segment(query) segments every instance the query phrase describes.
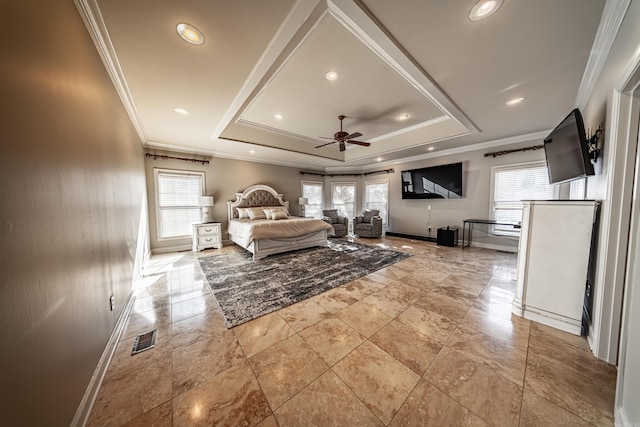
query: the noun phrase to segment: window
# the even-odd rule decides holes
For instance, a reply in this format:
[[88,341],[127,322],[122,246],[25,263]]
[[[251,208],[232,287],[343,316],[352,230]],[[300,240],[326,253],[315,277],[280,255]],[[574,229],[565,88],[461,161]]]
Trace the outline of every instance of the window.
[[570,181],[570,185],[569,189],[570,193],[570,200],[584,200],[586,197],[586,177]]
[[388,180],[377,180],[373,181],[365,181],[365,201],[364,203],[365,209],[376,209],[380,211],[380,216],[383,221],[383,225],[388,225],[388,205],[389,187]]
[[334,209],[338,209],[339,215],[345,216],[351,220],[355,215],[355,198],[356,188],[355,183],[331,183],[332,193],[332,205]]
[[[545,200],[552,199],[554,194],[553,187],[548,181],[547,168],[545,162],[533,162],[522,164],[492,167],[491,208],[490,216],[497,221],[518,223],[522,220],[522,211],[523,207],[522,200]],[[493,231],[499,234],[517,234],[517,230],[507,226],[500,226],[496,225]]]
[[187,237],[192,235],[191,224],[201,221],[201,212],[198,203],[198,198],[204,194],[204,173],[172,170],[154,169],[156,185],[156,203],[158,239],[166,239]]
[[302,181],[302,197],[308,198],[308,203],[306,206],[306,216],[312,216],[317,219],[322,218],[323,200],[323,184],[320,182],[306,181]]

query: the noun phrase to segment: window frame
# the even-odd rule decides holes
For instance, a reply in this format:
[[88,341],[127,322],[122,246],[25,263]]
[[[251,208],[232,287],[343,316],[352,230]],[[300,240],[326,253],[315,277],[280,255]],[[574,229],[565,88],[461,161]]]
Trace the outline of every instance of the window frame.
[[[301,197],[305,197],[305,191],[304,193],[305,186],[319,186],[320,188],[320,215],[317,219],[321,219],[322,217],[322,211],[324,208],[324,183],[320,181],[314,181],[302,180],[301,183]],[[305,215],[306,213],[306,207],[305,209]],[[310,205],[308,203],[307,207]]]
[[384,213],[383,215],[383,210],[380,210],[383,221],[382,226],[388,226],[389,210],[389,195],[390,197],[389,180],[387,179],[378,179],[374,180],[364,180],[363,199],[364,199],[363,203],[364,209],[368,209],[368,196],[369,194],[367,189],[368,185],[376,185],[385,184],[387,189],[386,194],[386,198],[387,200],[385,204]]
[[[201,184],[202,192],[199,196],[206,194],[206,179],[205,172],[162,168],[154,168],[155,205],[156,221],[156,239],[159,241],[166,241],[186,239],[192,237],[192,233],[178,236],[163,237],[161,232],[162,228],[161,226],[162,210],[166,208],[160,207],[159,186],[159,178],[161,175],[188,176],[199,176],[201,180]],[[200,205],[196,205],[192,206],[186,206],[174,207],[179,209],[186,208],[188,209],[193,208],[198,208],[200,211]]]
[[[492,166],[491,169],[490,195],[489,206],[489,218],[493,220],[496,218],[495,213],[495,194],[496,174],[502,171],[508,171],[522,169],[530,169],[544,167],[546,170],[547,166],[546,161],[542,160],[540,161],[535,161],[511,164]],[[520,230],[505,226],[494,225],[490,227],[492,234],[508,236],[517,236],[520,234]],[[558,186],[553,184],[548,184],[552,190],[552,199],[556,199],[558,195]],[[522,211],[522,207],[518,210]],[[517,208],[513,208],[513,210],[517,210]]]

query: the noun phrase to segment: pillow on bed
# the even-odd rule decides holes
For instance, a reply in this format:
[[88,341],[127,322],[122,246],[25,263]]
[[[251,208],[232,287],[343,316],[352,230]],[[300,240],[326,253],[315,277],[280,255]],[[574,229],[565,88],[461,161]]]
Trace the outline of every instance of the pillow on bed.
[[272,214],[272,218],[271,219],[277,220],[289,218],[286,212],[281,210],[280,211],[276,211]]
[[274,212],[281,211],[285,212],[288,217],[290,215],[286,207],[284,206],[266,206],[262,208],[266,210],[273,210]]
[[238,219],[241,219],[250,218],[246,208],[236,208],[238,215]]
[[261,206],[256,208],[246,208],[250,219],[252,220],[259,219],[265,219],[267,218]]
[[276,209],[263,209],[263,211],[266,217],[266,219],[274,219],[273,217],[276,211],[274,210]]

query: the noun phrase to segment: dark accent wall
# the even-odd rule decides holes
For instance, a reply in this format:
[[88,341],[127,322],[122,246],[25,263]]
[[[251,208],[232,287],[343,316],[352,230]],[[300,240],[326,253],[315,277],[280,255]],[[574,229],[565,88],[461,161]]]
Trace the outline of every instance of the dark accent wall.
[[[61,426],[70,424],[125,303],[130,295],[141,210],[146,202],[143,149],[85,26],[72,0],[10,0],[2,2],[3,23],[0,27],[0,139],[0,356],[1,376],[0,417],[2,425]],[[116,311],[110,310],[108,297],[113,294],[116,300]]]

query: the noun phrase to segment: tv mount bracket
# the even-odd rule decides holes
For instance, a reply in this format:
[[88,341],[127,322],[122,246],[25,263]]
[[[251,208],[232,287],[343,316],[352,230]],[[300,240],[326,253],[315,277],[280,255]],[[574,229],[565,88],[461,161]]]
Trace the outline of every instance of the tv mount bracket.
[[601,150],[598,146],[598,142],[603,132],[602,125],[600,125],[596,131],[592,135],[590,128],[588,131],[589,135],[586,142],[590,159],[592,163],[596,163]]

